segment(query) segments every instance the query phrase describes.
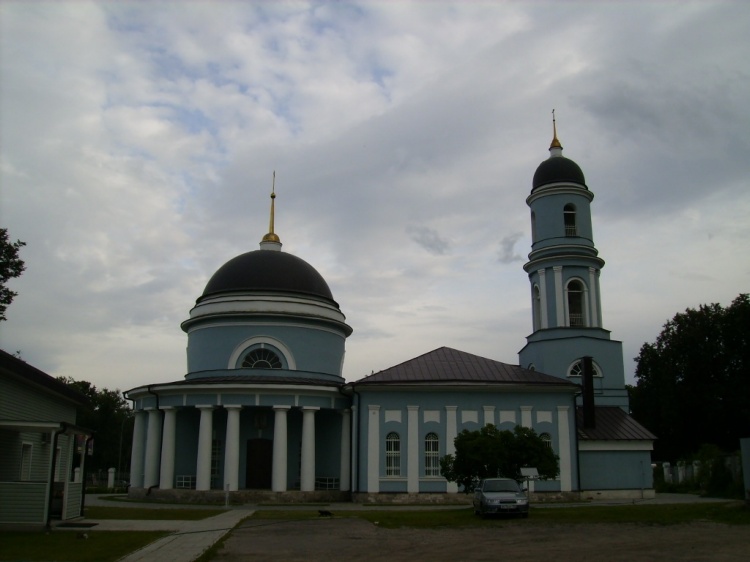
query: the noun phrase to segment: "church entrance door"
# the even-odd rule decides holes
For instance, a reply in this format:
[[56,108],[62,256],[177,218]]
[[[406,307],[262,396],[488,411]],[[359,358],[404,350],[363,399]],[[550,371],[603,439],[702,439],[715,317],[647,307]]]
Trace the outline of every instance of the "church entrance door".
[[273,449],[272,440],[266,439],[251,439],[247,441],[246,474],[246,488],[251,489],[270,489],[272,481],[272,451]]

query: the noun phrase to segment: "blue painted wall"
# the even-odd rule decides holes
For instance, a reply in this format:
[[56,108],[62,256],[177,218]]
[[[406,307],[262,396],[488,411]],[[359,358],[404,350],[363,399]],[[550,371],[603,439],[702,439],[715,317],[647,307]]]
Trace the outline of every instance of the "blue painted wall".
[[205,371],[227,369],[230,357],[237,346],[255,335],[277,339],[284,343],[293,355],[298,370],[327,373],[340,376],[345,344],[344,334],[339,334],[310,325],[265,325],[253,327],[253,325],[229,324],[194,330],[188,336],[188,372]]
[[582,451],[580,455],[581,475],[581,486],[583,490],[632,489],[649,489],[653,487],[653,482],[650,451]]
[[[408,452],[409,446],[417,446],[418,456],[419,491],[423,492],[446,491],[445,480],[437,481],[433,478],[425,477],[424,442],[427,433],[435,432],[439,439],[439,457],[447,453],[447,430],[446,405],[456,406],[457,434],[465,429],[471,431],[480,429],[484,424],[484,406],[491,406],[495,408],[492,422],[500,428],[511,430],[522,422],[521,406],[533,406],[531,427],[538,433],[549,433],[552,439],[553,448],[558,455],[559,438],[557,406],[569,406],[568,421],[571,436],[574,436],[573,398],[571,393],[542,392],[494,392],[486,387],[481,390],[458,390],[450,392],[429,391],[398,391],[368,390],[364,387],[356,389],[360,396],[358,412],[360,448],[357,468],[358,490],[363,491],[367,486],[368,452],[367,440],[368,426],[372,419],[367,413],[370,405],[380,405],[378,420],[380,425],[379,462],[380,490],[386,492],[407,492]],[[398,433],[401,440],[401,477],[386,477],[386,435],[392,431]],[[409,443],[408,411],[407,406],[419,406],[417,440],[416,444]],[[574,479],[576,472],[575,437],[571,437],[569,451]],[[515,422],[499,423],[500,410],[515,412]],[[425,410],[439,411],[439,422],[424,421]],[[386,421],[386,411],[399,411],[401,417],[400,421]],[[549,412],[550,421],[537,421],[537,412]],[[559,490],[561,483],[557,480],[548,482],[550,489]]]

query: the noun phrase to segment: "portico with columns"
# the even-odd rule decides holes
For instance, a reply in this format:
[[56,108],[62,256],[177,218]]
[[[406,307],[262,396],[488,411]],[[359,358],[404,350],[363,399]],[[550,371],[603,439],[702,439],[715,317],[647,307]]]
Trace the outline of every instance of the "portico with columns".
[[[139,410],[136,414],[136,431],[145,436],[145,442],[135,439],[131,485],[139,488],[214,490],[234,492],[245,489],[285,492],[292,490],[311,492],[322,489],[348,492],[351,480],[350,455],[350,411],[346,400],[332,396],[333,407],[307,405],[277,404],[266,406],[235,404],[197,404],[193,406],[163,406]],[[171,391],[159,397],[164,401],[173,402]],[[307,402],[296,395],[288,402]],[[322,459],[315,458],[317,449]],[[140,447],[145,453],[137,454]]]

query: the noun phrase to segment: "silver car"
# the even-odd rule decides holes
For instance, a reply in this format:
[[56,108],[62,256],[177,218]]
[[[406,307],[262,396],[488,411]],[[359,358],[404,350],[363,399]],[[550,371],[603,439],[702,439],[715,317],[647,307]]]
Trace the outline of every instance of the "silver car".
[[483,516],[491,514],[518,514],[524,517],[528,517],[529,511],[529,504],[527,496],[515,480],[507,478],[488,478],[480,481],[474,492],[473,505],[475,514]]

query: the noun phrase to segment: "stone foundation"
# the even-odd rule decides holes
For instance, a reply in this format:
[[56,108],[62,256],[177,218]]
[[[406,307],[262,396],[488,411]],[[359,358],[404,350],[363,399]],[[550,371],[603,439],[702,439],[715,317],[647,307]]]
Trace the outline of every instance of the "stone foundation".
[[[352,493],[352,503],[370,504],[407,505],[412,504],[427,505],[431,504],[440,505],[471,505],[473,500],[473,494],[457,493],[422,493],[418,494],[398,493]],[[579,492],[539,492],[530,494],[532,503],[552,503],[581,502],[581,496]]]
[[530,495],[530,499],[532,503],[573,503],[581,501],[581,494],[577,491],[571,491],[569,492],[532,492]]
[[454,493],[375,493],[360,492],[352,494],[352,503],[371,504],[406,505],[412,504],[459,505],[470,505],[473,497],[472,494]]
[[655,489],[634,489],[632,490],[588,490],[580,492],[580,499],[584,501],[613,500],[627,500],[655,499]]
[[[130,487],[127,495],[131,499],[210,505],[223,505],[227,502],[232,505],[253,504],[315,504],[346,503],[400,505],[472,505],[473,494],[460,493],[388,493],[346,492],[327,490],[308,492],[295,491],[275,492],[268,490],[241,490],[229,493],[220,490],[200,491],[189,489],[174,489],[168,490],[137,488]],[[532,503],[572,503],[584,501],[627,500],[653,499],[656,493],[652,488],[644,490],[598,490],[579,492],[532,492],[530,498]]]
[[334,503],[351,502],[351,493],[331,490],[308,492],[295,491],[275,492],[268,490],[242,490],[231,492],[225,492],[220,490],[200,491],[189,489],[178,489],[162,490],[158,488],[147,489],[130,487],[128,491],[128,499],[133,499],[185,503],[223,505],[227,502],[232,505],[253,504],[266,504],[277,503],[281,504],[306,503]]

